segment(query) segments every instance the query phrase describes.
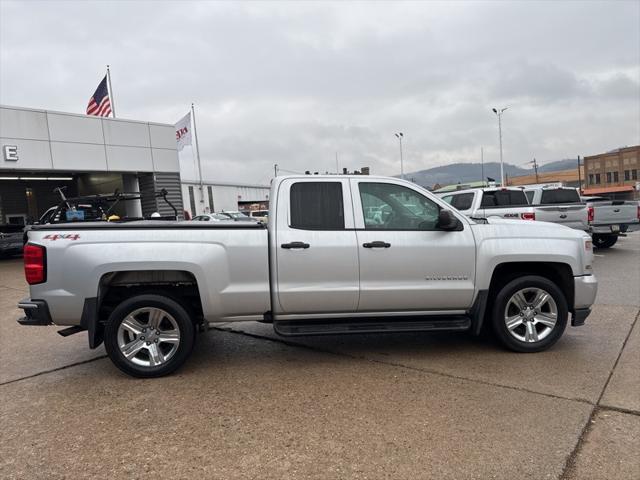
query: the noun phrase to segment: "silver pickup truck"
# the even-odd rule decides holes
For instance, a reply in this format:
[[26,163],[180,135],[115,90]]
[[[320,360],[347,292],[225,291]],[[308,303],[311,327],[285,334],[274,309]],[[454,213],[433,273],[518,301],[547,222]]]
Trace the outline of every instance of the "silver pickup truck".
[[268,226],[258,222],[90,222],[33,226],[24,251],[25,273],[31,296],[19,303],[26,316],[18,321],[24,325],[65,325],[62,336],[87,330],[91,349],[104,342],[109,357],[123,372],[140,377],[154,377],[172,372],[186,360],[193,347],[196,331],[212,322],[257,321],[271,323],[278,334],[287,336],[347,333],[431,331],[468,331],[478,335],[484,324],[490,325],[502,344],[517,352],[535,352],[549,348],[561,337],[569,320],[574,326],[583,324],[596,297],[597,283],[592,270],[592,241],[585,233],[548,224],[498,219],[474,222],[420,186],[398,179],[364,176],[297,176],[276,178],[272,184]]
[[590,232],[589,220],[587,207],[581,200],[578,192],[576,188],[552,186],[537,186],[535,187],[524,187],[524,191],[531,205],[535,206],[535,215],[537,221],[551,222],[566,226],[575,229]]
[[640,203],[636,201],[613,200],[603,197],[581,197],[581,200],[586,203],[594,247],[601,248],[610,248],[616,243],[620,235],[624,235],[628,232],[640,230]]

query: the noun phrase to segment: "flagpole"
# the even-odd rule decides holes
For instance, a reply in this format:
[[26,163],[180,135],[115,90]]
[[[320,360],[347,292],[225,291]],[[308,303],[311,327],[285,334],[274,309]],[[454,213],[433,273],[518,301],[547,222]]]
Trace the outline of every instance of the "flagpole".
[[198,163],[199,179],[201,194],[202,197],[203,193],[203,184],[201,166],[200,154],[199,147],[197,131],[194,105],[192,102],[191,106],[193,121],[194,132],[196,147],[196,151]]
[[115,103],[113,93],[111,82],[110,69],[108,64],[107,67],[107,75],[109,94],[113,118],[117,118],[116,117]]

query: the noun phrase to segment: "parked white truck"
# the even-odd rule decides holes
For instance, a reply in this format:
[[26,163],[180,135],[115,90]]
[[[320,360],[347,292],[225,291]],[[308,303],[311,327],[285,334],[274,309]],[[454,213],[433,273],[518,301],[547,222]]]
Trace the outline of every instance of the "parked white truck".
[[584,323],[596,296],[597,283],[592,270],[591,240],[586,233],[549,224],[506,220],[474,222],[419,186],[399,179],[364,176],[295,176],[276,178],[272,184],[268,227],[258,222],[95,222],[33,226],[24,253],[25,273],[31,296],[18,304],[26,316],[18,321],[24,325],[65,325],[63,336],[87,330],[91,349],[104,342],[109,357],[123,372],[140,377],[155,377],[175,371],[190,355],[198,327],[211,323],[253,320],[271,323],[279,335],[425,331],[469,331],[476,334],[488,323],[505,346],[519,352],[535,352],[549,348],[561,337],[570,318],[573,326]]
[[589,212],[587,207],[581,200],[578,192],[576,188],[551,185],[552,186],[541,186],[523,187],[525,193],[531,205],[535,207],[536,220],[555,223],[583,231],[590,232],[589,217]]
[[445,202],[453,206],[462,213],[472,219],[483,219],[494,217],[517,220],[536,220],[535,211],[533,207],[529,205],[529,201],[521,188],[513,187],[484,188],[466,189],[448,193],[438,194]]

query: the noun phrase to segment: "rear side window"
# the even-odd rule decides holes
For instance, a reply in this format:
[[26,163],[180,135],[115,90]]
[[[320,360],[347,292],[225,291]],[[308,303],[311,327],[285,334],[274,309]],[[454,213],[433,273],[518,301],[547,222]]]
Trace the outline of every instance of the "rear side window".
[[543,190],[540,203],[543,204],[556,204],[577,203],[581,203],[581,201],[577,190],[573,189],[551,189],[547,190]]
[[467,210],[471,208],[473,201],[474,197],[474,193],[467,193],[463,194],[456,195],[451,198],[450,204],[459,210]]
[[314,230],[344,230],[344,208],[342,192],[342,184],[338,182],[300,182],[292,185],[290,193],[291,228]]
[[487,208],[496,207],[496,208],[512,206],[527,206],[529,203],[523,190],[498,190],[496,191],[488,191],[483,192],[483,196],[481,204],[481,208]]

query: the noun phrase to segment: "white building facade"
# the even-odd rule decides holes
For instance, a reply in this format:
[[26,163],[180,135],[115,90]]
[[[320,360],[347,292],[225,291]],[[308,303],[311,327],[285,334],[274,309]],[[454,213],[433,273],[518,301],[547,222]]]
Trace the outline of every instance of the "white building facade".
[[99,117],[18,107],[0,106],[0,223],[25,223],[37,219],[50,207],[60,202],[60,195],[53,190],[63,186],[68,197],[116,192],[141,192],[141,202],[127,202],[127,216],[148,216],[155,211],[168,215],[173,213],[169,206],[155,197],[155,192],[165,188],[168,192],[168,197],[181,213],[183,208],[180,181],[180,169],[173,125]]

